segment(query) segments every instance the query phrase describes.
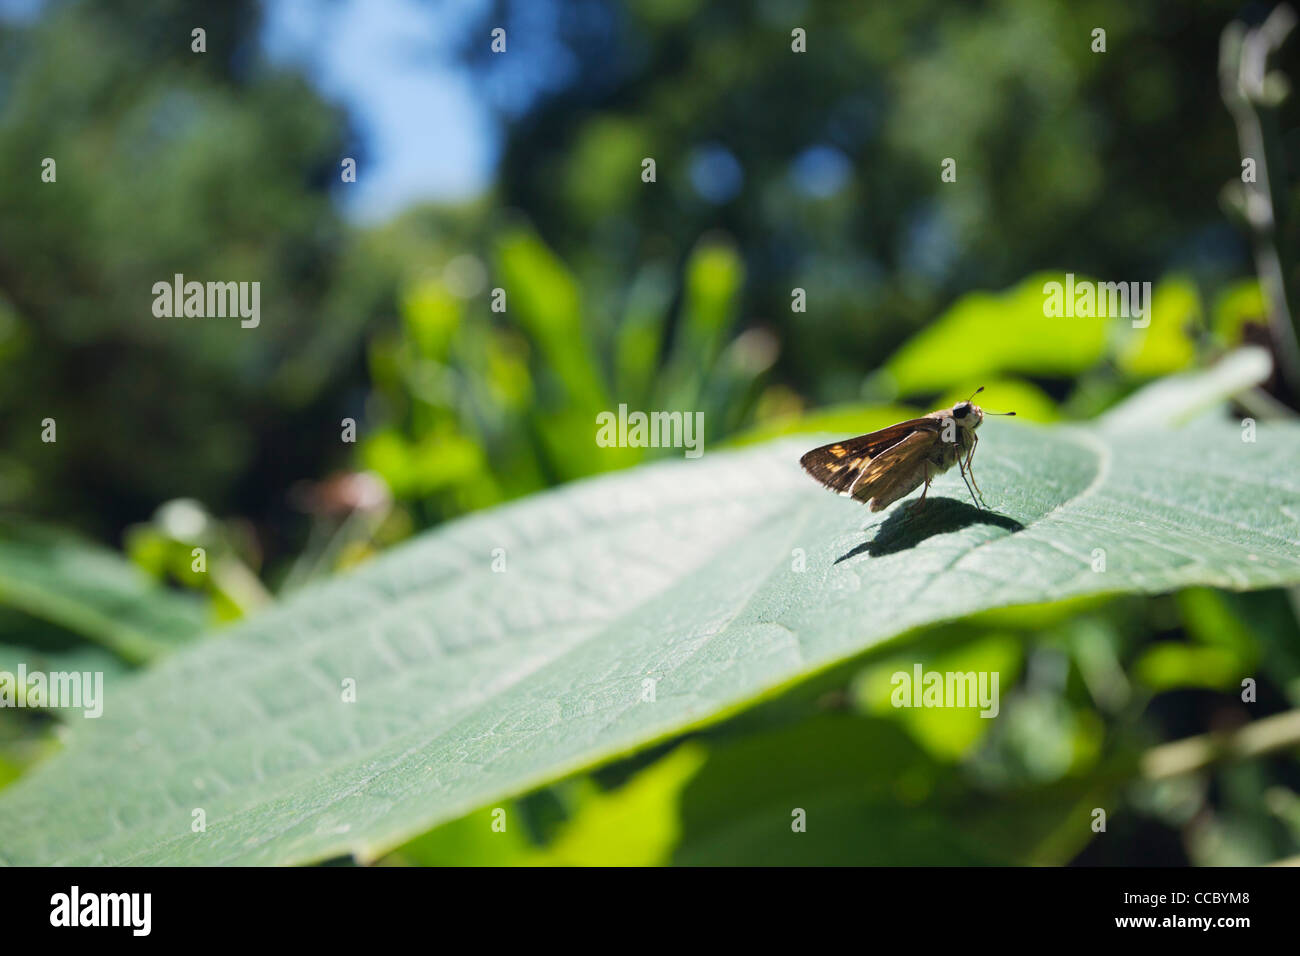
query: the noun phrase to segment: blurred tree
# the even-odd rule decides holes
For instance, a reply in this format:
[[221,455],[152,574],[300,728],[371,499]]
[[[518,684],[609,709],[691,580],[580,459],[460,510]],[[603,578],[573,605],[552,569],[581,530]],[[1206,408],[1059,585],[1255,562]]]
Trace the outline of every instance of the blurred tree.
[[[555,7],[562,38],[574,60],[559,91],[540,90],[538,105],[521,117],[501,108],[510,125],[500,179],[504,201],[523,209],[588,286],[603,288],[603,311],[614,312],[635,266],[655,259],[681,260],[702,231],[720,226],[740,241],[750,278],[745,313],[780,325],[783,371],[796,387],[822,401],[853,397],[864,374],[964,290],[1005,288],[1033,270],[1052,269],[1142,281],[1175,269],[1195,269],[1209,285],[1250,271],[1249,248],[1223,217],[1217,201],[1223,181],[1239,169],[1230,119],[1219,100],[1215,72],[1220,32],[1241,6],[1232,2],[1140,5],[1104,0],[1069,4],[1016,0],[957,5],[935,1],[895,4],[589,1]],[[531,4],[502,0],[487,9],[464,51],[489,90],[516,77],[518,65],[486,51],[487,26],[517,22]],[[1291,158],[1300,154],[1295,102],[1285,117]],[[808,290],[808,313],[791,313],[791,289]],[[658,182],[642,183],[639,167],[644,156],[657,162]],[[806,30],[807,53],[792,52],[791,30]],[[956,182],[941,182],[941,163],[955,158]],[[1106,29],[1106,52],[1093,52],[1093,29]]]
[[[264,68],[254,53],[260,18],[254,2],[50,3],[37,21],[0,27],[0,285],[0,448],[0,503],[111,534],[168,498],[192,495],[215,509],[261,515],[274,505],[291,479],[324,472],[324,459],[347,457],[335,428],[349,393],[341,369],[360,381],[356,348],[361,327],[391,293],[383,267],[361,265],[330,200],[348,134],[344,117],[297,77]],[[154,317],[152,286],[180,272],[187,280],[261,282],[261,322],[256,329],[241,329],[238,319]],[[58,443],[42,444],[40,422],[56,418]],[[207,30],[207,53],[191,52],[191,29]],[[56,160],[57,181],[42,182],[42,160]]]

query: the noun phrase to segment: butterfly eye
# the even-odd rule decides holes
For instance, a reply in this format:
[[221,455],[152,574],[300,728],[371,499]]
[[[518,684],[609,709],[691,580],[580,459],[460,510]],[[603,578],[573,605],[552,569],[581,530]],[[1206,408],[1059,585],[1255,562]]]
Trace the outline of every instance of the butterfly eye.
[[963,402],[954,407],[954,415],[959,418],[965,417],[969,413],[970,407],[969,403]]

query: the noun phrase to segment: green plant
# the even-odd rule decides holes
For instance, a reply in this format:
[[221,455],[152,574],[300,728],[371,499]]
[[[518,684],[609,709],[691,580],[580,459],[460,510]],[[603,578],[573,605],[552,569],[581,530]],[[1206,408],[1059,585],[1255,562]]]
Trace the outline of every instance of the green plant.
[[[960,480],[946,475],[919,516],[896,510],[877,517],[812,485],[794,464],[806,441],[779,440],[693,462],[661,463],[566,488],[454,522],[381,556],[350,575],[308,590],[225,635],[168,658],[129,684],[129,701],[89,727],[74,725],[69,748],[0,796],[0,841],[9,862],[302,863],[347,853],[369,860],[442,821],[717,720],[917,629],[996,608],[1203,586],[1241,590],[1300,585],[1293,464],[1300,455],[1300,427],[1261,425],[1256,443],[1242,442],[1242,429],[1193,414],[1226,390],[1211,374],[1152,387],[1092,427],[986,424],[981,480],[997,512],[981,512],[959,498]],[[202,806],[208,831],[191,834],[191,809]]]

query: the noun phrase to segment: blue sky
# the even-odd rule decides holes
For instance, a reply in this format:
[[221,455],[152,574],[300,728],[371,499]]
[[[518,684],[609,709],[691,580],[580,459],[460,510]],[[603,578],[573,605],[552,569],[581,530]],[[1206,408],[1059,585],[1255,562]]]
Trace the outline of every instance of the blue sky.
[[483,93],[453,58],[450,45],[483,8],[481,0],[270,0],[265,4],[263,46],[272,62],[299,66],[325,96],[347,107],[368,149],[358,169],[358,182],[342,192],[347,213],[362,222],[383,221],[418,200],[453,201],[470,197],[489,187],[501,144],[498,123]]
[[[501,148],[503,118],[522,112],[544,88],[563,82],[572,67],[556,34],[555,0],[533,0],[517,6],[519,21],[508,25],[508,50],[526,54],[503,60],[489,77],[474,76],[454,58],[454,43],[468,39],[489,45],[490,35],[466,38],[469,29],[482,30],[488,0],[263,0],[262,48],[271,63],[299,68],[327,98],[346,107],[367,148],[359,163],[357,183],[340,191],[346,214],[361,222],[380,222],[421,200],[453,202],[472,197],[490,187]],[[0,0],[0,19],[23,22],[38,17],[46,0]]]

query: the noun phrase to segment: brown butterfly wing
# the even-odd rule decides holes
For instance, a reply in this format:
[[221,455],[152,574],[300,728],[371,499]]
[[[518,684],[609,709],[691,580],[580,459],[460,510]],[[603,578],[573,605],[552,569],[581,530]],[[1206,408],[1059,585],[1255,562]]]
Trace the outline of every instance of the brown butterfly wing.
[[851,492],[855,499],[869,503],[873,512],[881,511],[890,504],[908,495],[924,482],[926,473],[923,464],[934,445],[934,435],[927,429],[919,429],[909,434],[905,439],[881,453],[871,464]]
[[866,477],[869,468],[891,449],[915,434],[937,431],[940,426],[933,418],[919,418],[899,423],[869,434],[815,448],[802,456],[800,463],[810,476],[825,486],[841,494],[851,494],[861,499],[858,488]]

